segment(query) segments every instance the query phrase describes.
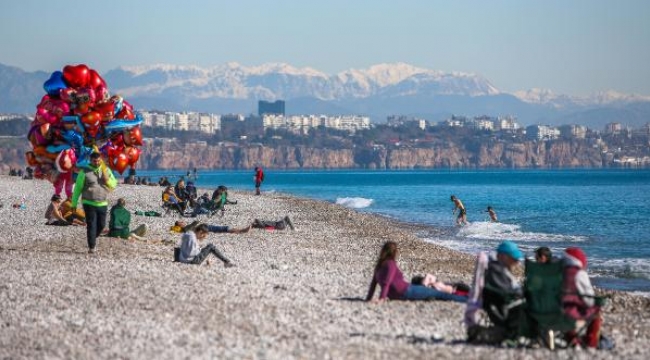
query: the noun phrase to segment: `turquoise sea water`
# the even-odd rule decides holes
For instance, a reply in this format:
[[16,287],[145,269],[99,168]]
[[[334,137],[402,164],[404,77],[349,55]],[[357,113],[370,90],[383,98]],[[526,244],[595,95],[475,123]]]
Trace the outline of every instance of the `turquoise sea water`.
[[[529,256],[537,246],[546,245],[558,253],[568,246],[581,246],[590,260],[589,269],[595,283],[602,287],[650,293],[650,170],[565,170],[529,171],[525,170],[471,171],[279,171],[267,170],[263,191],[275,191],[337,203],[366,212],[377,213],[407,222],[435,225],[444,229],[444,235],[418,234],[426,240],[469,253],[493,248],[504,239],[513,239]],[[199,187],[213,188],[222,184],[234,189],[253,191],[253,171],[199,171],[196,183]],[[455,226],[450,197],[452,193],[461,199],[467,209],[469,225],[459,228]],[[499,217],[500,223],[489,223],[485,209],[489,204],[495,209]],[[150,175],[156,180],[161,175],[180,175],[180,172],[141,172],[137,175]]]

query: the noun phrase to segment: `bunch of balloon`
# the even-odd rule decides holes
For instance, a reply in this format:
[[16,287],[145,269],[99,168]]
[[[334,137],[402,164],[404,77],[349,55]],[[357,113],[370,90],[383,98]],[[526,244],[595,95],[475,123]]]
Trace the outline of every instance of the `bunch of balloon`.
[[142,135],[140,127],[142,120],[140,114],[135,113],[131,104],[118,95],[111,95],[103,78],[94,70],[84,64],[64,66],[63,71],[56,71],[42,84],[46,93],[39,103],[27,136],[34,150],[26,152],[26,160],[29,166],[34,167],[34,177],[51,180],[57,193],[58,180],[62,177],[68,177],[78,167],[88,166],[89,156],[92,152],[98,151],[103,155],[103,159],[110,168],[121,174],[130,166],[133,170],[139,158]]

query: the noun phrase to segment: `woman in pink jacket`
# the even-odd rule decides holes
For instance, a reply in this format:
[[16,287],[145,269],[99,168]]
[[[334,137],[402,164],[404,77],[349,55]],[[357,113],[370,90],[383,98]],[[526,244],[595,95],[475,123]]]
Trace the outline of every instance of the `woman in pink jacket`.
[[366,301],[372,301],[376,287],[379,284],[381,291],[379,298],[373,302],[382,302],[387,299],[394,300],[428,300],[432,299],[441,300],[448,300],[460,302],[467,302],[467,297],[444,292],[425,286],[412,284],[404,280],[403,274],[398,267],[396,261],[399,251],[396,242],[389,241],[384,244],[381,250],[379,257],[375,266],[374,273],[366,299]]

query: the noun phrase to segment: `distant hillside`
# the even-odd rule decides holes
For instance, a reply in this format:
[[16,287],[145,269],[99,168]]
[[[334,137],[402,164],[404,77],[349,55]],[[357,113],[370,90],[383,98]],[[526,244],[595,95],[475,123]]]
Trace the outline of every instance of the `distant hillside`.
[[[552,125],[575,123],[601,129],[605,123],[616,121],[636,128],[650,120],[650,97],[606,92],[583,98],[555,94],[548,90],[533,89],[510,94],[502,92],[480,75],[464,73],[448,73],[415,67],[404,63],[374,65],[367,69],[353,69],[331,76],[310,68],[296,68],[286,64],[266,64],[255,67],[244,67],[234,62],[209,68],[191,66],[159,65],[117,68],[103,73],[111,92],[124,95],[137,109],[153,109],[175,111],[196,111],[218,113],[256,113],[258,100],[285,100],[288,114],[361,114],[370,116],[374,122],[383,122],[387,115],[399,114],[415,116],[438,122],[452,114],[473,116],[478,115],[515,115],[523,125],[542,123]],[[0,64],[0,112],[32,113],[43,94],[42,84],[49,76],[49,72],[26,72],[21,69]]]

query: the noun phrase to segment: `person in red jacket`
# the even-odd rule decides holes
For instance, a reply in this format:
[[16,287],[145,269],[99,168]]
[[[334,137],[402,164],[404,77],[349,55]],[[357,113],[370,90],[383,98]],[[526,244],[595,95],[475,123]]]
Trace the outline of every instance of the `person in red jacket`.
[[[599,343],[602,320],[600,313],[600,307],[595,302],[595,293],[586,270],[587,266],[587,259],[585,254],[579,247],[570,247],[565,250],[564,258],[563,303],[565,314],[575,320],[592,320],[588,325],[586,335],[581,339],[583,345],[593,348],[597,348]],[[569,336],[575,338],[576,334],[573,332]]]
[[261,193],[260,189],[261,185],[264,180],[264,173],[261,167],[257,166],[259,167],[255,167],[255,172],[254,179],[255,183],[256,193],[255,195],[261,195]]

